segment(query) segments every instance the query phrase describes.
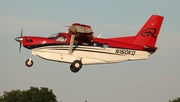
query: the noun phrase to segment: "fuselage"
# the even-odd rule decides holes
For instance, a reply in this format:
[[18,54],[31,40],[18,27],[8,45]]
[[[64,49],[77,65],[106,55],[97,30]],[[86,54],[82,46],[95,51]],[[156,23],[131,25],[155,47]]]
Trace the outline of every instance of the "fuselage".
[[115,63],[124,61],[128,60],[132,60],[147,59],[148,57],[152,52],[149,52],[145,50],[143,46],[137,45],[131,44],[133,43],[128,43],[133,38],[131,37],[127,37],[121,41],[122,38],[95,38],[94,36],[94,40],[90,43],[86,42],[77,43],[79,44],[74,43],[72,51],[72,54],[68,54],[69,49],[70,39],[71,36],[67,33],[59,33],[53,35],[49,37],[44,37],[28,36],[24,36],[22,40],[23,46],[28,49],[32,50],[32,54],[40,57],[44,59],[61,62],[71,63],[75,60],[81,60],[82,64],[96,64],[111,63]]
[[74,45],[73,48],[72,53],[70,56],[68,53],[69,49],[69,45],[54,45],[52,46],[48,46],[40,47],[32,49],[33,56],[34,55],[36,55],[42,58],[49,60],[62,62],[71,63],[75,60],[81,60],[82,64],[98,64],[111,63],[115,63],[130,60],[136,60],[147,59],[150,54],[149,52],[145,51],[134,50],[117,48],[109,48],[108,46],[104,46],[104,47],[93,45],[95,46],[81,45]]

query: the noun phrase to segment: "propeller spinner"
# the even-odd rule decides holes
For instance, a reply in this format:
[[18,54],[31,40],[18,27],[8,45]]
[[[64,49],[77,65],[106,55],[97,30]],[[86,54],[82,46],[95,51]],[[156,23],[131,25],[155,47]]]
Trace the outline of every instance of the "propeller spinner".
[[20,42],[19,51],[20,54],[21,50],[22,42],[23,38],[22,37],[23,33],[23,29],[22,28],[20,37],[16,37],[15,40],[18,42]]

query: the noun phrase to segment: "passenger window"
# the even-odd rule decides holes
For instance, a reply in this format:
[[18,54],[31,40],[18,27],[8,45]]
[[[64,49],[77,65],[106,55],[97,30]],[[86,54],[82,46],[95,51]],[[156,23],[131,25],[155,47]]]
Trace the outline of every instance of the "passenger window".
[[56,41],[65,42],[67,41],[67,38],[64,36],[60,36],[60,37],[56,39]]
[[93,43],[93,46],[97,46],[97,43]]
[[105,48],[108,48],[108,44],[103,44],[104,49]]

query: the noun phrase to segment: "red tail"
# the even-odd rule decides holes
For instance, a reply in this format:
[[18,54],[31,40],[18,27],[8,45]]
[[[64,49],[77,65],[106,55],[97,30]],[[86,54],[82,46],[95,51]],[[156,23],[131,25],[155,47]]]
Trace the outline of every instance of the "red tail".
[[157,15],[152,15],[149,19],[141,29],[135,37],[133,41],[133,44],[141,45],[144,46],[155,47],[156,41],[158,37],[159,32],[163,21],[163,18],[165,17]]

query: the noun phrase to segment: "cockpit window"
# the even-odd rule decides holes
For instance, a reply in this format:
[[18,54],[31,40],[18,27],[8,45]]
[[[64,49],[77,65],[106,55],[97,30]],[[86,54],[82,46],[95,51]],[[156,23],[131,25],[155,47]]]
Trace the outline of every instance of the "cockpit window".
[[56,39],[56,41],[65,42],[67,41],[67,38],[64,36],[60,36],[60,37]]
[[57,35],[60,35],[57,33],[55,34],[53,34],[48,37],[49,39],[53,39],[57,37]]

